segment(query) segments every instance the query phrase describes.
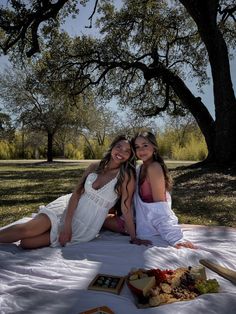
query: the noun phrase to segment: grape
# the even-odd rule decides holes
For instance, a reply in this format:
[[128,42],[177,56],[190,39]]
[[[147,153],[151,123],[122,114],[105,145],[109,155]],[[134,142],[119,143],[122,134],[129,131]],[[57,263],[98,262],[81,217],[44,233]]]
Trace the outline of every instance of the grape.
[[194,277],[189,271],[185,272],[180,278],[180,287],[183,287],[181,288],[186,289],[190,291],[194,291],[195,289],[195,285],[196,281]]
[[207,280],[203,280],[196,283],[195,287],[199,292],[200,294],[211,293],[217,293],[219,290],[219,285],[216,279],[209,279]]

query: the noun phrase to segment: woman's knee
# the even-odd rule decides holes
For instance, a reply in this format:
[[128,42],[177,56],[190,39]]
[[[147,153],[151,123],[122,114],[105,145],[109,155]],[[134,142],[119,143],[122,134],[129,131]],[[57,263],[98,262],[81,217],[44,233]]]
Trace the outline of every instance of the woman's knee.
[[110,230],[114,232],[122,233],[122,234],[126,233],[125,227],[125,223],[124,220],[119,217],[115,215],[109,215],[106,219],[103,225],[104,228]]
[[24,249],[33,249],[38,248],[43,246],[45,245],[39,245],[35,239],[33,238],[24,238],[26,239],[22,239],[20,242],[20,246]]
[[32,243],[31,239],[30,239],[24,238],[26,239],[22,239],[20,242],[20,246],[24,249],[31,249],[32,247]]

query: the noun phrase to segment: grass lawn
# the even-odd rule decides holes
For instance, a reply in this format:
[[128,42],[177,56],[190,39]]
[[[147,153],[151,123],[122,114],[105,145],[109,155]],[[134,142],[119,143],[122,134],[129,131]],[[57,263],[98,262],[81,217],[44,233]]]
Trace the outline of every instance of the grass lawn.
[[[42,162],[0,162],[0,226],[3,226],[25,216],[29,216],[38,209],[39,205],[45,204],[64,194],[71,193],[83,171],[90,162],[73,163],[55,162],[49,164]],[[183,169],[175,168],[183,165],[182,163],[166,162],[169,168],[174,181],[174,187],[172,192],[173,202],[173,209],[179,218],[180,223],[200,224],[209,225],[218,225],[236,227],[236,171],[231,169],[223,171],[215,169]]]

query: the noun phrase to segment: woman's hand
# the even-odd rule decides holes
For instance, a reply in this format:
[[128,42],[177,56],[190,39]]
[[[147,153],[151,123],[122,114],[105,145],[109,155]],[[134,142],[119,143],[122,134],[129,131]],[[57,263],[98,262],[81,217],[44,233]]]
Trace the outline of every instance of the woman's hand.
[[187,242],[183,242],[177,243],[174,247],[178,249],[179,249],[183,247],[193,249],[197,249],[198,247],[189,241],[185,241]]
[[59,243],[62,245],[60,246],[65,246],[66,243],[71,241],[72,235],[72,231],[71,226],[64,226],[63,230],[60,232],[59,237]]
[[142,245],[149,246],[147,245],[152,245],[152,241],[148,240],[144,240],[137,238],[133,238],[135,239],[131,239],[130,242],[131,244]]

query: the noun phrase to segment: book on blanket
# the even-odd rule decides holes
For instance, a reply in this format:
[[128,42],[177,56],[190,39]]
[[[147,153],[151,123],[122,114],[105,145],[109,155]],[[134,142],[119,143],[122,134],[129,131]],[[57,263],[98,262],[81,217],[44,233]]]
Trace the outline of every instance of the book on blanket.
[[111,275],[105,274],[97,274],[96,276],[89,285],[87,289],[94,290],[108,292],[119,294],[123,286],[125,279],[125,277]]

